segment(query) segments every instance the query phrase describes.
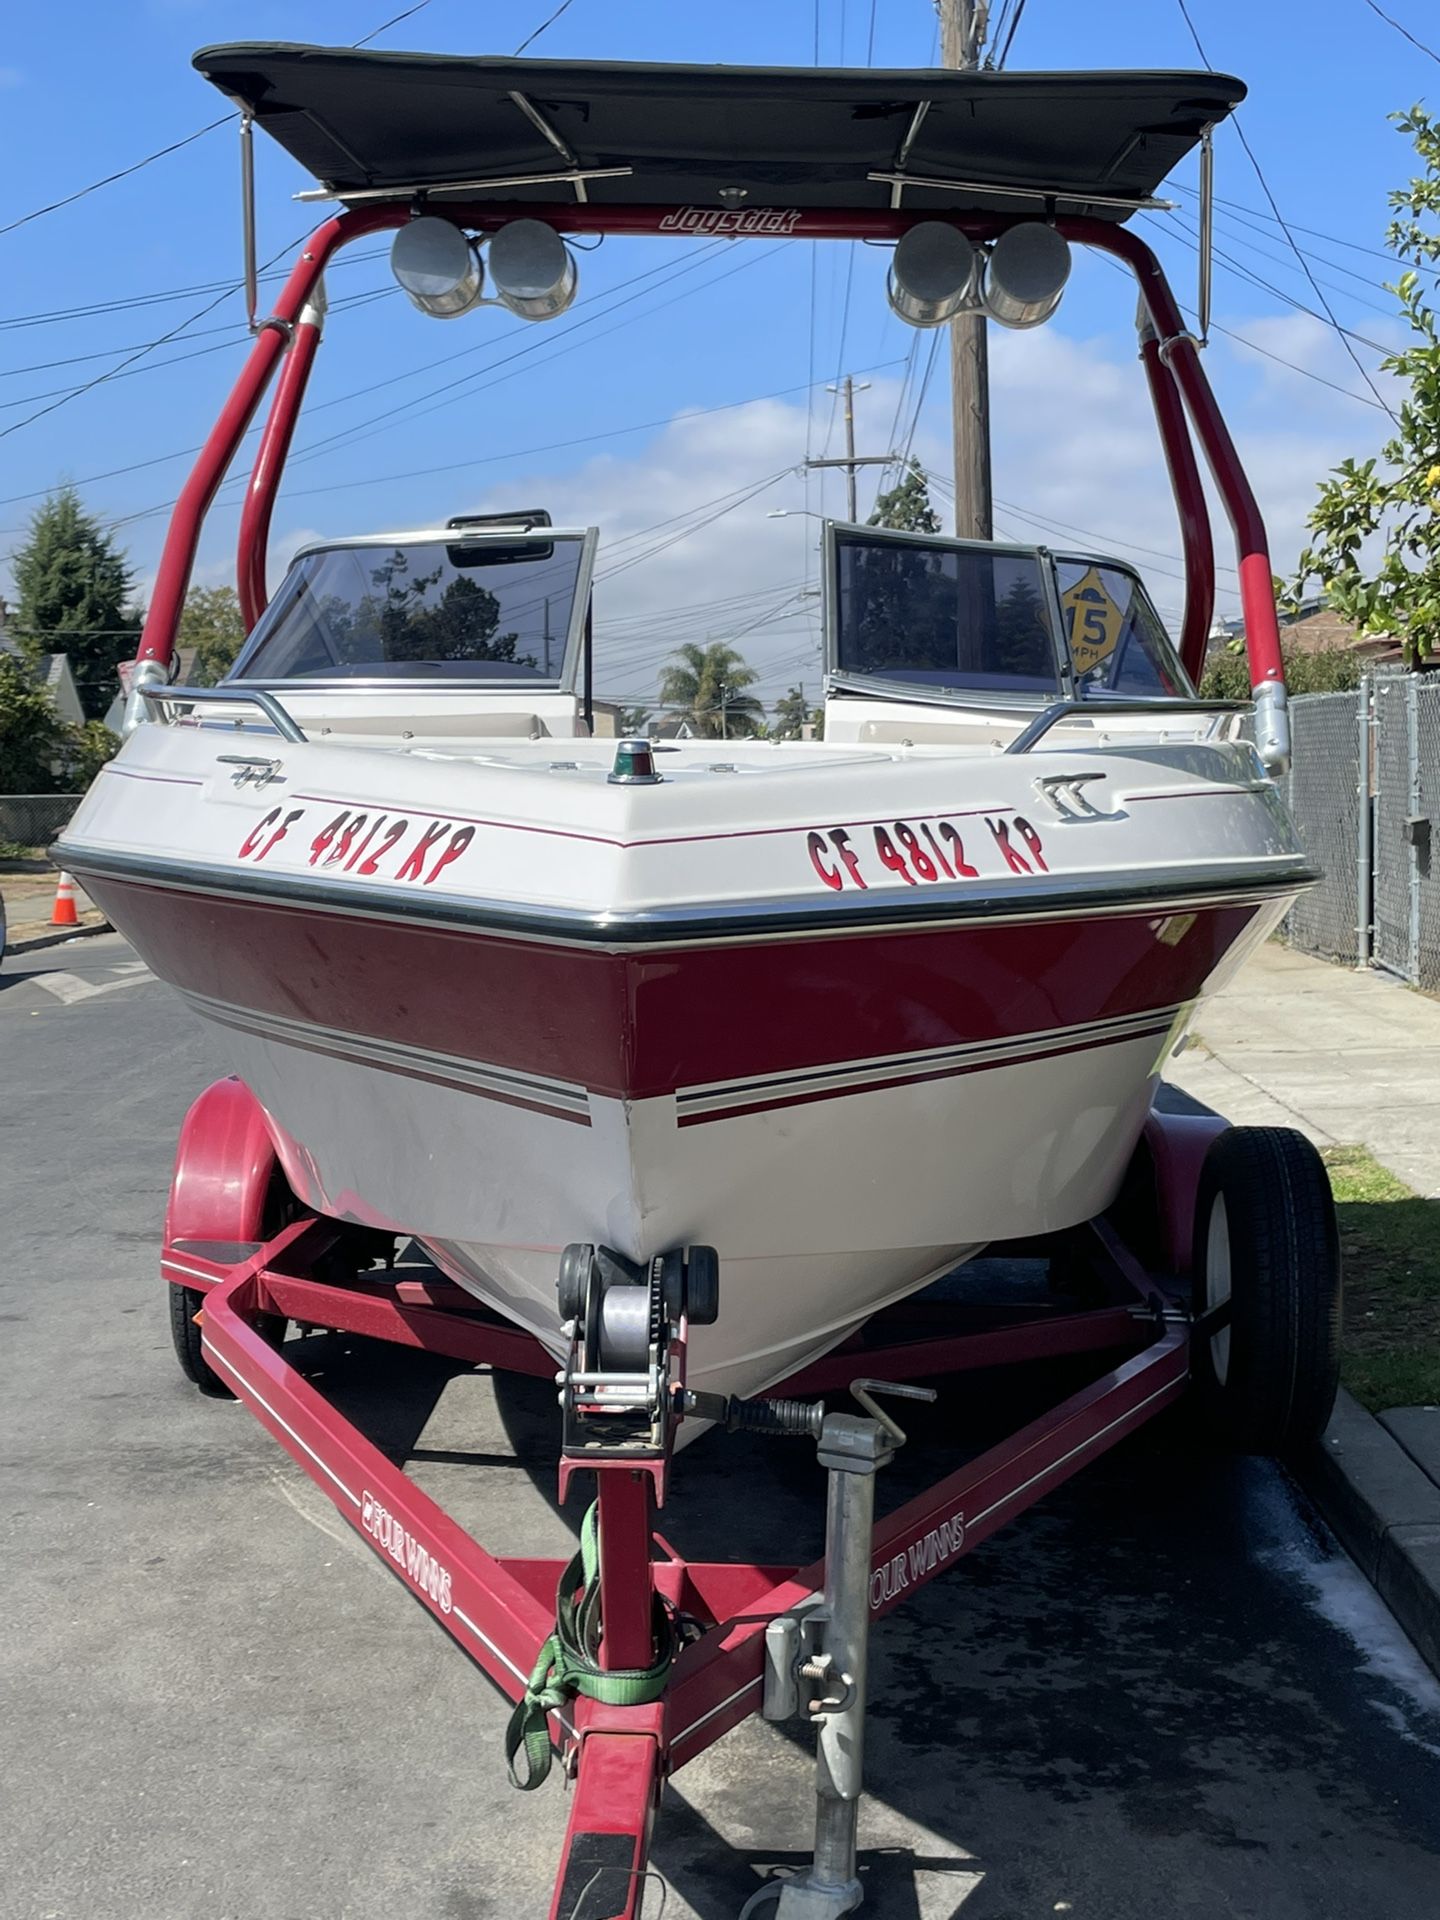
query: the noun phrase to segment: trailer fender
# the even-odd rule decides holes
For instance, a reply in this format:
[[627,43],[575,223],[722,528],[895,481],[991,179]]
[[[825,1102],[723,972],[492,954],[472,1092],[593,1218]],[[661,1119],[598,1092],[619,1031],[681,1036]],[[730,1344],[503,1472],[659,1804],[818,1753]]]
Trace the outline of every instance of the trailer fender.
[[1152,1108],[1145,1126],[1142,1151],[1147,1150],[1153,1167],[1160,1239],[1158,1252],[1165,1270],[1179,1276],[1188,1275],[1192,1263],[1195,1213],[1201,1170],[1213,1140],[1229,1130],[1229,1123],[1218,1115],[1163,1112]]
[[164,1229],[166,1247],[183,1240],[251,1242],[265,1238],[267,1211],[279,1162],[267,1117],[249,1087],[231,1075],[210,1085],[190,1107],[181,1129]]

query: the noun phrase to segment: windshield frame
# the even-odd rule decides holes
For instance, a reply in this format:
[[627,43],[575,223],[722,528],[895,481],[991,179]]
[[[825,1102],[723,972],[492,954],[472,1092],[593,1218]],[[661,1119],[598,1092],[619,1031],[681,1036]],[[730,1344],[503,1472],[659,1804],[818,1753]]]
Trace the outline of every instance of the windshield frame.
[[[290,689],[341,689],[348,693],[425,693],[515,695],[550,698],[576,695],[586,642],[598,533],[595,527],[544,527],[522,531],[495,525],[484,529],[430,528],[311,540],[295,551],[275,597],[250,633],[222,682]],[[312,555],[359,549],[398,547],[494,545],[508,549],[531,544],[542,547],[562,542],[577,543],[580,554],[559,672],[553,683],[531,677],[510,679],[500,675],[399,676],[382,674],[251,675],[249,666],[300,590],[300,563]]]
[[[1076,697],[1068,647],[1064,644],[1060,605],[1050,549],[1036,544],[980,540],[868,526],[861,523],[826,520],[822,540],[822,622],[827,691],[921,704],[1016,707],[1026,708]],[[1029,558],[1038,561],[1057,676],[1057,690],[945,687],[851,672],[839,666],[839,572],[841,539],[848,535],[942,550],[978,549],[990,554]]]

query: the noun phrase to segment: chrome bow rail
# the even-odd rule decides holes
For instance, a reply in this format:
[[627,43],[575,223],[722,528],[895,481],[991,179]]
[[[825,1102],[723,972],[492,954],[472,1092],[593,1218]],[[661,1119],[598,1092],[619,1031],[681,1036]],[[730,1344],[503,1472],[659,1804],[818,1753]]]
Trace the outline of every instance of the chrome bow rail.
[[[261,713],[283,740],[295,743],[305,743],[307,736],[298,724],[271,693],[258,689],[248,689],[240,686],[192,687],[147,684],[138,688],[143,700],[157,707],[207,704],[251,707]],[[172,718],[166,724],[176,724]]]

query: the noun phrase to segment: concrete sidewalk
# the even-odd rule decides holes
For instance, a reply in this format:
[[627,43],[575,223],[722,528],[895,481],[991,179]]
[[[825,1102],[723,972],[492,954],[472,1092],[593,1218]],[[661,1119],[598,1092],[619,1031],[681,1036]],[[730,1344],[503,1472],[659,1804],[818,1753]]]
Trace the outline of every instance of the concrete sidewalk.
[[1359,1144],[1421,1197],[1440,1198],[1440,1003],[1376,972],[1361,973],[1266,943],[1200,1016],[1197,1041],[1167,1067],[1166,1079],[1238,1124],[1296,1126],[1318,1145]]
[[[27,869],[0,873],[0,895],[3,899],[7,924],[5,951],[17,953],[32,949],[38,943],[48,943],[52,938],[62,939],[75,930],[52,929],[51,920],[58,876],[53,869],[31,870],[27,862]],[[99,931],[106,925],[104,918],[77,886],[76,901],[81,931]]]

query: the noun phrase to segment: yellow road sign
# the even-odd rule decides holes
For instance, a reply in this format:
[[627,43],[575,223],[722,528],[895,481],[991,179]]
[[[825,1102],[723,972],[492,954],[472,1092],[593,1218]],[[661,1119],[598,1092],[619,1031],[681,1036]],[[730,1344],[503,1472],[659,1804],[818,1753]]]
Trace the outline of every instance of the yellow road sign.
[[1060,596],[1067,624],[1069,645],[1076,676],[1080,677],[1091,671],[1115,650],[1124,624],[1124,612],[1107,591],[1096,568],[1092,566],[1077,583]]

